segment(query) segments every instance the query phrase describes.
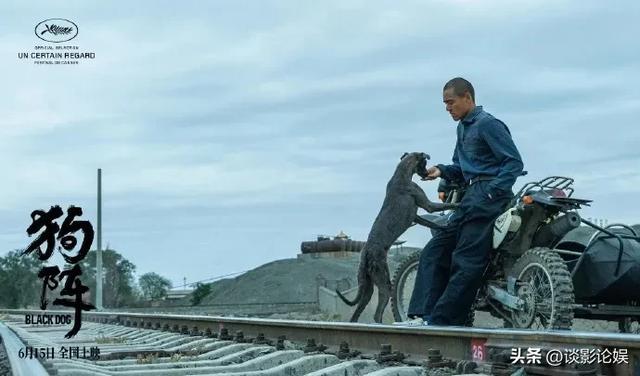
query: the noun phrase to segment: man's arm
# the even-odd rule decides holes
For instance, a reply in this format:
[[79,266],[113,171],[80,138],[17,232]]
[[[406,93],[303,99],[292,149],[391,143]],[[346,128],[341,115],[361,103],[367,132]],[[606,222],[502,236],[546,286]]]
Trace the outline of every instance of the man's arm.
[[497,177],[489,183],[489,193],[494,196],[510,191],[516,180],[521,175],[524,166],[519,152],[514,143],[506,125],[499,120],[495,119],[491,119],[482,125],[481,131],[483,137],[494,154],[501,164],[500,171]]
[[457,181],[461,182],[465,180],[464,179],[459,162],[458,156],[459,140],[457,140],[452,159],[453,164],[449,165],[439,164],[435,166],[440,170],[441,174],[440,177],[450,182]]

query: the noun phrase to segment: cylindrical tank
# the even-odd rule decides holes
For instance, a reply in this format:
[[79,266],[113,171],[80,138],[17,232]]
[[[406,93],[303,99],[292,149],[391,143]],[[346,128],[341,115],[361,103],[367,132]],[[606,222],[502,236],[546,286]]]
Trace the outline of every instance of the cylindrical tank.
[[340,251],[351,252],[360,252],[366,242],[360,241],[356,241],[348,239],[334,239],[332,240],[308,241],[301,243],[301,253],[305,254],[307,253],[330,252],[336,252]]

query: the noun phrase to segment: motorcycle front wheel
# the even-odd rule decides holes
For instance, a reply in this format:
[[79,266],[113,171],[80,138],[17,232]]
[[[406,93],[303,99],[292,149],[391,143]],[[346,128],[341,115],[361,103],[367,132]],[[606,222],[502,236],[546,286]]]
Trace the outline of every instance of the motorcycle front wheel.
[[[415,283],[421,251],[418,251],[405,258],[395,271],[392,280],[392,290],[391,303],[393,316],[396,322],[400,322],[407,319],[408,308]],[[470,327],[474,326],[475,312],[473,308],[469,312],[464,326]]]
[[407,312],[411,296],[414,286],[419,262],[420,252],[416,252],[411,254],[406,258],[402,262],[395,271],[392,281],[392,290],[391,303],[394,320],[399,322],[407,319]]

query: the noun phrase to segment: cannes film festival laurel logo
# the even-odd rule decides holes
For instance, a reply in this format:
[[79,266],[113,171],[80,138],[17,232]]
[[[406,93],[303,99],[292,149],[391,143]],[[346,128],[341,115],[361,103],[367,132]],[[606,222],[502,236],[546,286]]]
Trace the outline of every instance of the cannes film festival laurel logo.
[[75,38],[78,34],[78,28],[76,24],[70,20],[59,18],[51,18],[43,21],[37,24],[34,30],[37,37],[45,41],[53,43],[61,43],[69,41]]

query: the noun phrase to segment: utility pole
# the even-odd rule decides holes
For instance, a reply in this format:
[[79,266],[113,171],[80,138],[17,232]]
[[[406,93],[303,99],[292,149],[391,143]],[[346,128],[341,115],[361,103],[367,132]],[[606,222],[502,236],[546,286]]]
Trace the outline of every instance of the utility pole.
[[97,174],[97,240],[96,263],[96,306],[97,310],[103,310],[102,287],[102,265],[101,222],[101,210],[102,205],[101,188],[101,170],[99,167]]

